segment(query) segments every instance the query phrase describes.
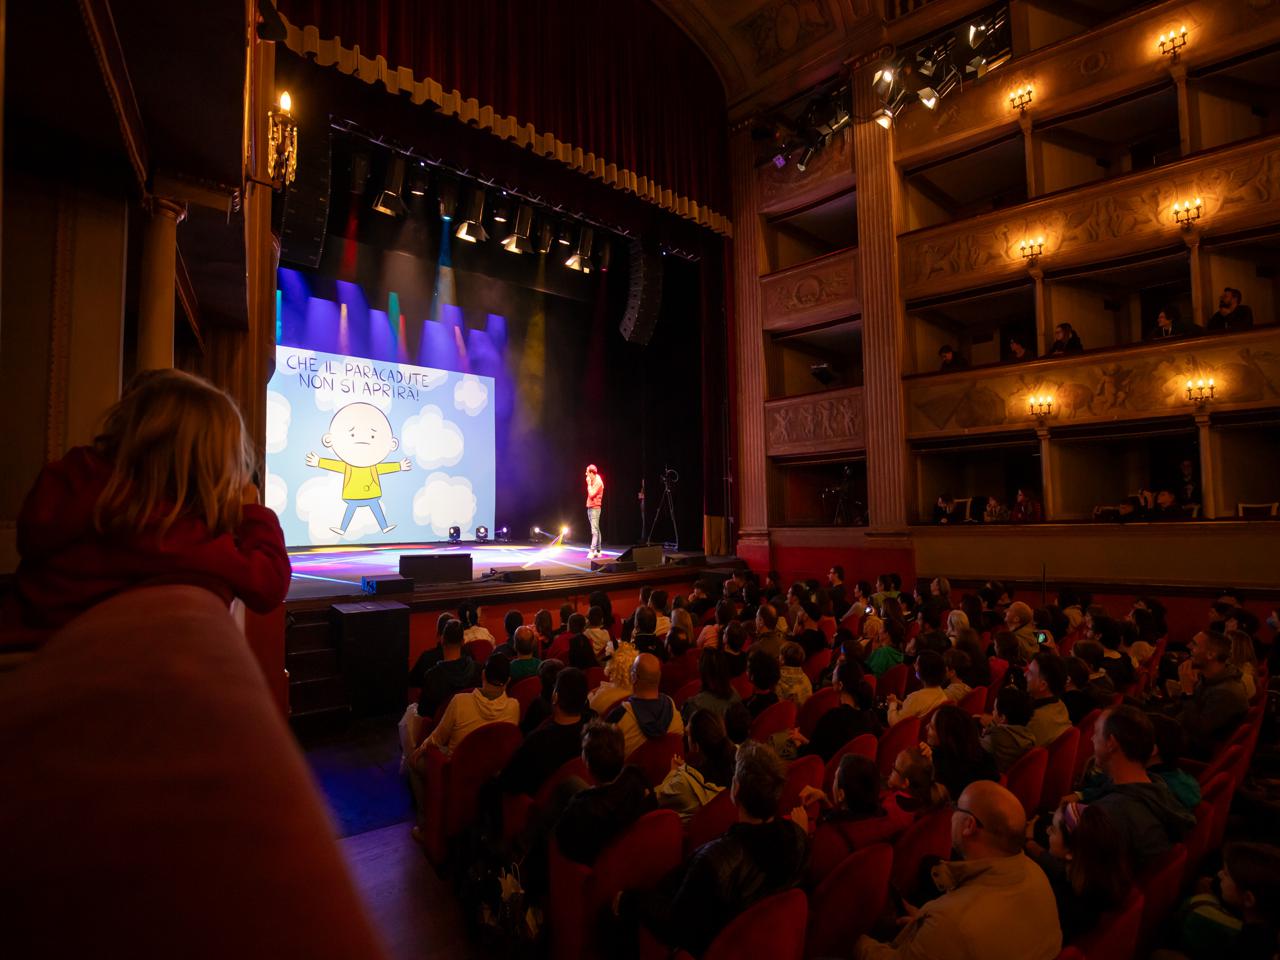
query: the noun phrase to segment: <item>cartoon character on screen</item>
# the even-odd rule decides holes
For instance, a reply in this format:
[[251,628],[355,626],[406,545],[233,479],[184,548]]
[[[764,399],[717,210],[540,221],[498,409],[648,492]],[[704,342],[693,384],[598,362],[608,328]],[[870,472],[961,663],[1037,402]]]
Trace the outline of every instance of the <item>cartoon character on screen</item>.
[[305,459],[308,466],[343,474],[342,497],[347,506],[340,527],[331,528],[336,534],[344,535],[358,508],[364,506],[370,509],[384,534],[396,528],[396,523],[388,523],[381,505],[381,475],[411,470],[411,459],[385,462],[385,458],[399,447],[399,441],[393,434],[391,424],[383,412],[373,405],[365,403],[352,403],[338,410],[332,418],[328,432],[322,438],[322,444],[333,452],[337,459],[321,458],[314,452],[308,452]]

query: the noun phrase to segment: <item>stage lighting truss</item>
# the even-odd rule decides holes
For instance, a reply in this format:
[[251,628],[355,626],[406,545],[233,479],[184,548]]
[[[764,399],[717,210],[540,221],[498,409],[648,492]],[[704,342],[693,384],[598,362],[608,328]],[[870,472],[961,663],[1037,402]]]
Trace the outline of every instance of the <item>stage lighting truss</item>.
[[485,189],[478,187],[471,191],[465,216],[454,233],[458,238],[472,243],[483,242],[488,239],[488,234],[483,225],[483,220],[485,204]]
[[592,269],[591,255],[593,242],[593,229],[583,225],[579,230],[577,245],[574,252],[565,261],[565,265],[571,269],[583,273],[590,273]]
[[521,205],[517,211],[514,224],[511,233],[503,239],[501,244],[506,251],[517,254],[534,252],[534,245],[531,239],[531,231],[533,219],[533,209],[527,205]]
[[379,195],[373,206],[375,211],[391,216],[401,217],[408,213],[402,196],[405,174],[405,160],[403,156],[397,154],[391,160],[383,190]]
[[461,528],[455,525],[448,528],[448,538],[450,543],[458,543],[461,538]]
[[805,173],[820,152],[853,120],[851,90],[846,82],[833,90],[823,91],[808,102],[798,121],[777,119],[774,135],[763,138],[783,141],[770,156],[770,162],[778,169],[784,168],[793,155],[799,154],[796,160],[796,169]]

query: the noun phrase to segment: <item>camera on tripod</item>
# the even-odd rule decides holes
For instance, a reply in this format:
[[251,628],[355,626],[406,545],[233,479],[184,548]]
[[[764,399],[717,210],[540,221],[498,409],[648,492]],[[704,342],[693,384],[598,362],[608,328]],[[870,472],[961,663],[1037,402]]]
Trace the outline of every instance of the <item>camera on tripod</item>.
[[668,487],[675,485],[679,482],[679,475],[677,471],[669,467],[665,467],[660,478],[663,484]]

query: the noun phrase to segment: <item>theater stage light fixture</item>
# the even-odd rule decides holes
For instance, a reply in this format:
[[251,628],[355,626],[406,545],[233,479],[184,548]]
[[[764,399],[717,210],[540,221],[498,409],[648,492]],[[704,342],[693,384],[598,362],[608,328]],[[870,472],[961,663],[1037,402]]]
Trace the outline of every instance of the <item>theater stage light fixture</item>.
[[489,237],[483,226],[483,220],[485,204],[485,191],[481,188],[476,188],[471,191],[465,216],[455,231],[455,235],[460,239],[473,243],[486,241]]
[[565,260],[565,265],[571,269],[584,273],[590,273],[592,268],[591,256],[593,241],[593,231],[590,227],[582,226],[579,231],[578,242],[574,253]]
[[532,253],[534,249],[531,233],[533,218],[533,209],[527,205],[521,205],[516,212],[515,222],[511,229],[511,233],[502,240],[501,246],[509,252],[518,254],[525,253]]
[[403,156],[397,155],[391,161],[384,187],[373,205],[375,211],[391,216],[403,216],[408,212],[402,197],[405,174],[405,162]]
[[489,530],[486,526],[480,525],[475,529],[475,538],[476,542],[481,544],[489,542]]
[[448,538],[450,543],[458,543],[461,538],[461,529],[457,526],[451,526],[448,530]]

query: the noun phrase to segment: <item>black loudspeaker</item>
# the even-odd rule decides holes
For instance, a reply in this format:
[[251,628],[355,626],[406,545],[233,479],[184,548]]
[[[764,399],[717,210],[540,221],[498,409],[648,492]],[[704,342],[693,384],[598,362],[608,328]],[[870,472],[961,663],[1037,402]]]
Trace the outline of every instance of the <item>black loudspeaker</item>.
[[602,562],[593,560],[591,563],[591,569],[596,572],[613,573],[627,573],[636,572],[637,568],[637,564],[633,561],[628,561],[618,560],[606,562]]
[[361,582],[362,592],[376,596],[411,593],[414,588],[414,581],[408,578],[393,576],[363,576]]
[[663,277],[663,263],[662,256],[646,251],[639,240],[632,240],[630,246],[630,282],[627,306],[620,327],[621,334],[628,342],[647,346],[653,334],[661,305]]
[[501,578],[504,582],[511,583],[518,583],[540,581],[541,577],[541,569],[533,568],[535,569],[520,569],[506,570],[502,572]]
[[470,554],[430,554],[426,555],[400,555],[399,570],[401,576],[410,578],[418,584],[448,583],[469,581],[473,578],[472,559]]
[[707,559],[705,554],[689,554],[681,556],[666,558],[666,562],[670,565],[693,567],[703,567],[707,566]]
[[617,558],[618,561],[625,562],[630,561],[634,562],[637,568],[642,569],[662,566],[664,562],[664,548],[660,545],[636,545],[628,549]]
[[334,604],[330,609],[331,620],[336,635],[340,670],[354,717],[364,717],[400,714],[404,708],[408,677],[409,633],[409,606],[389,601],[363,601],[350,603]]
[[319,266],[324,246],[331,193],[331,126],[326,122],[307,126],[305,130],[299,130],[300,147],[296,178],[285,192],[284,209],[280,227],[281,237],[281,262],[315,268]]

